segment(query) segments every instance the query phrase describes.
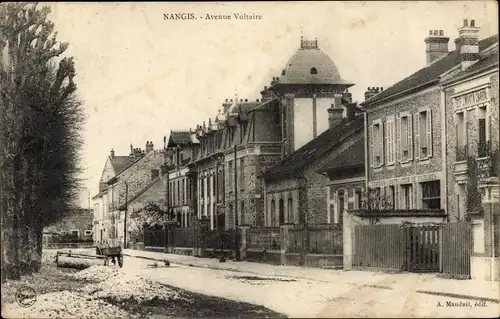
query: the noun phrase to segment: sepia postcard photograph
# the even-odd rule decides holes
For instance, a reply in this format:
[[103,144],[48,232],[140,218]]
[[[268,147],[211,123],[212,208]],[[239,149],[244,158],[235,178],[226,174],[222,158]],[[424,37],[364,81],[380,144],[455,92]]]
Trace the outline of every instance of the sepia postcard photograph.
[[1,317],[6,318],[494,318],[500,317],[500,138],[498,6],[497,0],[457,1],[434,1],[48,2],[0,2],[0,127]]

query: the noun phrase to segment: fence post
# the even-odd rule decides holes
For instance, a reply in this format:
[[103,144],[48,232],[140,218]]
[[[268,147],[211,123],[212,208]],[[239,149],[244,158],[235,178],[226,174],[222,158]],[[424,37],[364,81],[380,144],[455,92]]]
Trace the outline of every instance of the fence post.
[[447,226],[440,226],[438,232],[439,255],[439,272],[442,273],[443,271],[443,259],[444,249],[443,232],[443,228]]
[[354,242],[355,238],[354,233],[354,227],[351,213],[347,212],[347,213],[343,214],[343,270],[352,270],[353,263],[354,247]]
[[240,241],[240,248],[239,246],[240,252],[240,256],[241,260],[245,260],[246,259],[247,247],[247,234],[250,227],[250,225],[240,225],[240,232],[241,236]]
[[281,255],[281,265],[286,265],[286,253],[288,252],[290,244],[289,235],[289,229],[293,227],[293,224],[287,223],[285,223],[280,225],[280,229]]

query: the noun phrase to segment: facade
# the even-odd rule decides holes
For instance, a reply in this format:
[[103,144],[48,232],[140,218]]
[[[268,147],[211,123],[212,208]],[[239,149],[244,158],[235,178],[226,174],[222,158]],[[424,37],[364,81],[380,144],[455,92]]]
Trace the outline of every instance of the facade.
[[327,184],[327,219],[332,223],[342,223],[343,219],[343,213],[347,210],[360,210],[365,204],[365,172],[364,131],[357,131],[352,136],[353,143],[341,153],[334,157],[318,170],[319,173],[327,176],[329,180]]
[[[368,155],[367,170],[368,187],[375,190],[389,201],[394,209],[410,210],[415,209],[431,210],[448,208],[448,198],[452,197],[453,190],[447,188],[447,166],[446,112],[445,93],[440,86],[440,79],[455,69],[468,56],[467,51],[456,50],[448,53],[447,45],[449,38],[445,37],[442,31],[431,30],[428,38],[425,39],[428,65],[387,89],[369,89],[366,94],[367,100],[361,104],[367,114],[368,137],[366,146]],[[481,41],[476,41],[480,51],[491,45],[492,37]],[[456,43],[468,43],[468,32],[461,31]],[[448,214],[453,213],[448,209]]]
[[168,143],[166,145],[167,155],[168,183],[168,206],[170,217],[176,220],[181,227],[189,227],[194,213],[194,203],[192,200],[192,194],[195,186],[189,174],[189,169],[188,165],[195,155],[195,149],[199,142],[195,133],[190,130],[177,130],[170,132]]
[[[452,195],[448,200],[448,209],[458,219],[466,218],[466,212],[472,212],[481,206],[480,202],[473,203],[473,199],[467,200],[469,191],[467,184],[472,169],[468,159],[475,161],[478,169],[489,166],[494,152],[499,146],[498,128],[499,124],[498,84],[499,79],[498,56],[498,37],[493,37],[480,47],[477,54],[457,65],[447,76],[442,79],[442,86],[445,93],[446,108],[447,147],[448,187]],[[477,38],[478,27],[464,26],[461,31],[466,32],[472,46],[479,47],[479,42]],[[484,174],[480,173],[476,176],[480,179],[485,178]]]
[[[103,182],[108,177],[111,172],[108,164],[106,164],[100,184],[100,193],[93,197],[94,205],[94,239],[97,243],[109,240],[116,240],[123,241],[124,229],[124,204],[131,198],[135,196],[151,183],[151,181],[159,176],[161,167],[165,161],[165,156],[164,151],[154,150],[153,143],[148,141],[146,144],[146,151],[131,146],[131,151],[128,162],[121,157],[125,164],[113,170],[115,175]],[[113,150],[108,160],[112,162],[114,154]]]

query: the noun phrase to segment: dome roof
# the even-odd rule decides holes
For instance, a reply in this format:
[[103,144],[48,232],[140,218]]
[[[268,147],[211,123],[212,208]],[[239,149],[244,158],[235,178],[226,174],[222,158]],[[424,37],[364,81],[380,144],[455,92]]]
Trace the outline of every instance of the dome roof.
[[309,41],[305,40],[301,40],[301,47],[288,61],[279,78],[281,83],[290,84],[344,84],[346,83],[341,77],[336,65],[330,57],[318,48],[317,40]]

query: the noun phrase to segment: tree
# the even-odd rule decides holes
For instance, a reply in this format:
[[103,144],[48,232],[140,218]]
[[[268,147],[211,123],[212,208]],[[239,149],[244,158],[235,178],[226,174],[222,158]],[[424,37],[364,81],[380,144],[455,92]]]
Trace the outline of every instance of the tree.
[[[376,212],[383,210],[395,210],[392,202],[389,198],[385,196],[380,193],[379,189],[373,188],[368,188],[363,197],[361,204],[361,210],[364,214],[368,215],[372,215]],[[380,220],[379,218],[375,217],[372,221],[373,224],[377,224]]]
[[72,58],[61,58],[69,44],[57,42],[53,23],[46,19],[51,10],[47,7],[38,8],[37,4],[17,3],[0,4],[0,49],[2,49],[2,61],[8,61],[1,65],[1,91],[0,114],[1,156],[0,160],[2,189],[1,197],[2,217],[2,258],[2,273],[13,279],[19,278],[21,274],[39,270],[41,261],[42,237],[43,227],[58,220],[71,210],[72,204],[80,186],[80,181],[77,177],[81,170],[79,166],[79,155],[82,138],[81,134],[84,117],[82,105],[76,97],[75,70]]
[[130,215],[129,223],[128,228],[132,230],[132,232],[138,233],[142,233],[142,226],[145,222],[150,225],[159,224],[163,224],[165,216],[167,213],[167,211],[163,209],[157,204],[152,201],[141,208],[137,210],[132,211]]

